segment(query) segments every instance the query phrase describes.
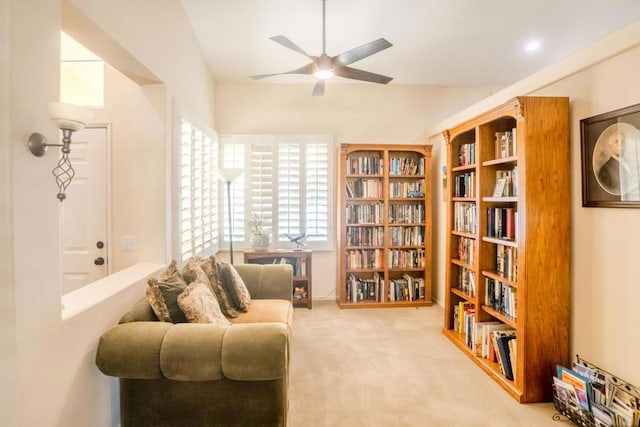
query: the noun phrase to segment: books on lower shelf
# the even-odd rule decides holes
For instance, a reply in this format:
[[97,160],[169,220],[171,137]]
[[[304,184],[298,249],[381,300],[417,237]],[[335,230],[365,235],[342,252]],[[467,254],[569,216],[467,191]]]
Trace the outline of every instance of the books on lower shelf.
[[553,379],[553,395],[554,405],[557,410],[578,425],[590,427],[617,426],[640,426],[640,388],[634,386],[614,375],[578,357],[571,368],[558,365],[556,375]]
[[382,302],[384,291],[384,281],[382,277],[379,273],[374,273],[371,278],[358,277],[352,274],[349,275],[346,286],[347,301],[351,302],[368,301],[366,300],[373,301]]
[[485,277],[485,300],[486,304],[495,310],[515,320],[517,311],[517,295],[516,288],[491,278]]
[[306,258],[294,258],[290,259],[286,257],[282,257],[278,258],[277,257],[273,259],[273,264],[290,264],[293,268],[293,276],[298,276],[298,277],[307,275],[307,262]]
[[389,301],[416,301],[425,299],[425,286],[424,279],[419,277],[413,277],[408,274],[404,274],[401,278],[393,279],[389,280],[389,293],[388,297]]

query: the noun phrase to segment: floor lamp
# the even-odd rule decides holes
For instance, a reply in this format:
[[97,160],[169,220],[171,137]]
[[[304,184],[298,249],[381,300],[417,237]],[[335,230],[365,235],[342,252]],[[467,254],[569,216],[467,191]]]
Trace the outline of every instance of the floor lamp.
[[240,176],[243,172],[243,170],[238,168],[224,168],[226,169],[219,170],[217,174],[219,180],[226,183],[227,189],[227,193],[229,225],[229,232],[230,254],[230,263],[233,264],[234,263],[233,256],[233,236],[231,194],[231,183]]

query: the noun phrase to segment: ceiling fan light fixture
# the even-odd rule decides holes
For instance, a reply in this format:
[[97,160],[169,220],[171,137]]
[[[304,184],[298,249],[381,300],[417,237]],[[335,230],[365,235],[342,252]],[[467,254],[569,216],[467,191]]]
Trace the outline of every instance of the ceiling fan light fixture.
[[335,75],[333,71],[334,70],[326,69],[319,69],[315,71],[314,76],[319,79],[326,80],[331,78]]

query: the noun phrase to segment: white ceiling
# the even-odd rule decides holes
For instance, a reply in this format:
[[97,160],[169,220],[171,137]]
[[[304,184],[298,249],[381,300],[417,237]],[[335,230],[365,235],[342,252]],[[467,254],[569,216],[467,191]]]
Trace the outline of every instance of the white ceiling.
[[[395,78],[390,84],[470,85],[501,87],[511,84],[568,56],[640,18],[640,0],[326,0],[326,51],[332,56],[381,37],[391,42],[394,46],[355,63],[350,66]],[[223,82],[251,82],[250,75],[282,72],[297,68],[309,62],[307,58],[270,40],[272,36],[283,34],[312,56],[322,52],[322,0],[180,0],[216,80]],[[287,82],[315,82],[314,76],[279,76],[260,80],[264,83]],[[536,52],[525,52],[525,44],[537,39],[542,45]],[[355,81],[334,77],[347,83]]]

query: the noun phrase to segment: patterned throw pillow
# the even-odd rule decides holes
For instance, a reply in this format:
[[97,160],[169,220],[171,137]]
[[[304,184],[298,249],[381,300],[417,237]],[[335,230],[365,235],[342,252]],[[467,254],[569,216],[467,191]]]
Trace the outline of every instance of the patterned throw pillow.
[[240,312],[234,305],[230,295],[228,294],[220,276],[218,269],[218,263],[213,255],[202,261],[200,265],[208,277],[210,285],[223,313],[228,317],[235,318],[239,316]]
[[222,326],[230,326],[230,323],[222,313],[220,307],[209,286],[205,283],[196,280],[189,284],[184,291],[178,297],[178,303],[189,323],[213,323]]
[[196,280],[202,282],[210,287],[210,281],[206,272],[202,269],[203,258],[199,257],[191,257],[187,262],[183,268],[181,273],[183,277],[187,284],[189,284]]
[[147,298],[156,316],[162,321],[176,323],[183,323],[187,321],[184,315],[177,302],[178,296],[183,292],[187,285],[182,276],[175,266],[176,262],[172,261],[171,265],[167,269],[156,278],[155,277],[149,278],[146,293]]
[[217,262],[218,266],[218,270],[227,291],[236,308],[243,312],[247,312],[251,303],[251,296],[243,280],[233,265],[225,262]]

